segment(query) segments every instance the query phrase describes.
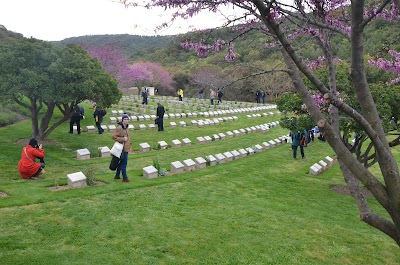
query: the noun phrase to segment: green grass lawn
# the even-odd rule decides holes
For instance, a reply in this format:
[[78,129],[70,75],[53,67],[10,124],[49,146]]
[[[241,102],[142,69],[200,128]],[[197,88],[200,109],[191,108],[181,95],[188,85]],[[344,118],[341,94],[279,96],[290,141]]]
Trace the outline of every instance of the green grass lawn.
[[[201,145],[196,144],[196,137],[219,133],[279,120],[279,115],[249,119],[243,114],[238,114],[239,120],[201,128],[190,126],[183,128],[170,128],[166,123],[166,132],[134,130],[131,134],[134,151],[129,157],[128,172],[130,183],[113,180],[114,173],[108,169],[109,158],[95,158],[83,161],[76,160],[76,149],[88,147],[112,146],[111,133],[71,135],[67,133],[69,124],[63,124],[47,139],[55,143],[46,146],[46,172],[40,181],[27,181],[20,178],[17,168],[22,146],[17,140],[30,138],[30,121],[25,121],[0,129],[1,166],[0,191],[8,193],[10,197],[0,198],[0,264],[363,264],[400,264],[400,254],[398,246],[388,237],[358,220],[358,212],[352,197],[334,193],[329,186],[345,184],[337,164],[320,176],[312,176],[308,174],[309,167],[325,157],[334,155],[327,143],[316,141],[306,148],[306,159],[292,160],[290,145],[282,145],[239,160],[193,172],[147,180],[142,178],[142,168],[151,165],[156,157],[162,166],[170,170],[170,162],[249,147],[270,140],[288,132],[279,126],[266,133],[254,133]],[[95,178],[107,184],[85,188],[50,191],[49,187],[66,184],[66,174],[80,171],[85,172],[94,167]],[[160,139],[169,143],[174,139],[187,138],[193,141],[192,146],[138,153],[138,143],[148,142],[153,148]],[[88,108],[83,125],[94,124]],[[380,209],[374,199],[368,199],[373,208]],[[178,119],[189,123],[190,119]]]

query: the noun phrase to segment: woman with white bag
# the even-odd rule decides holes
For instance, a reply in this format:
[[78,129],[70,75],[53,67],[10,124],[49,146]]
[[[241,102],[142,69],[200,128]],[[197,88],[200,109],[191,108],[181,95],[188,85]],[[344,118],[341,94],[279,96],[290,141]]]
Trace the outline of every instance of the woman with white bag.
[[114,179],[120,179],[120,175],[122,172],[123,182],[129,182],[128,175],[127,177],[126,169],[128,161],[128,153],[131,149],[131,145],[128,132],[128,127],[129,117],[127,114],[123,114],[122,116],[122,120],[119,124],[118,122],[118,126],[116,129],[113,133],[112,138],[113,140],[122,144],[123,144],[123,147],[122,152],[120,158],[120,162],[117,168],[116,173]]

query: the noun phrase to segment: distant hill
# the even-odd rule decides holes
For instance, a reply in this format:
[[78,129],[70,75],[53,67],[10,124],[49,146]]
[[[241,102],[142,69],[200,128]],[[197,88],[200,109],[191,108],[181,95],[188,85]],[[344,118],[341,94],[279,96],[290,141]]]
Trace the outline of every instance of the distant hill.
[[20,39],[24,38],[22,34],[7,30],[6,26],[0,25],[0,42],[6,41],[12,39]]
[[51,42],[55,44],[63,46],[69,44],[79,44],[83,43],[93,45],[95,46],[112,45],[116,48],[125,52],[127,55],[140,53],[144,51],[164,48],[170,45],[173,40],[174,36],[144,36],[124,34],[117,34],[113,35],[90,35],[75,37],[67,38],[61,41],[57,41]]

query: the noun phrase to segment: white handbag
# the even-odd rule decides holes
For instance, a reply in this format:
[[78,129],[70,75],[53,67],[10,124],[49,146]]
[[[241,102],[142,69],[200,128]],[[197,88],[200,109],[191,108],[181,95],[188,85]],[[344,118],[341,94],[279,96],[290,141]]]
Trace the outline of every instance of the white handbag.
[[123,150],[124,145],[120,143],[117,141],[115,141],[115,142],[111,150],[110,149],[110,154],[114,155],[116,157],[120,158]]

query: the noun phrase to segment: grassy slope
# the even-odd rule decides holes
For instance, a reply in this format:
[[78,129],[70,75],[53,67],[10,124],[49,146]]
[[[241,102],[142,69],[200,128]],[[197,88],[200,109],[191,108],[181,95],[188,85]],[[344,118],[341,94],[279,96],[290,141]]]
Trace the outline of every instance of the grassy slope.
[[[343,183],[337,164],[321,176],[311,176],[307,174],[309,166],[326,156],[334,155],[326,143],[316,142],[306,149],[307,160],[292,160],[290,145],[283,145],[259,154],[226,164],[193,172],[151,180],[146,180],[141,177],[143,167],[151,165],[154,157],[158,158],[162,167],[169,167],[169,162],[246,147],[269,140],[287,132],[278,126],[266,134],[256,133],[203,145],[133,154],[129,158],[128,174],[133,182],[127,184],[114,181],[112,172],[108,170],[109,159],[98,158],[85,161],[74,160],[76,148],[112,145],[109,133],[101,135],[84,133],[79,136],[67,134],[68,123],[63,125],[52,134],[49,140],[57,141],[57,145],[45,146],[47,167],[44,180],[37,182],[21,180],[16,169],[22,147],[15,140],[29,137],[29,122],[25,121],[0,130],[1,164],[0,190],[9,193],[10,197],[0,199],[0,259],[2,264],[398,264],[400,260],[399,248],[388,237],[357,220],[357,211],[352,198],[334,193],[329,189],[330,185]],[[240,120],[203,128],[191,127],[171,129],[167,127],[164,133],[153,131],[136,131],[132,134],[135,150],[139,143],[147,141],[153,147],[158,140],[170,141],[187,137],[195,143],[195,137],[226,131],[277,120],[278,116],[256,119],[248,119],[238,114]],[[68,172],[86,171],[89,166],[94,166],[97,179],[107,182],[107,185],[54,192],[49,191],[47,187],[66,183],[65,177]],[[84,124],[92,124],[89,109]],[[376,202],[371,199],[371,203],[375,208]]]

